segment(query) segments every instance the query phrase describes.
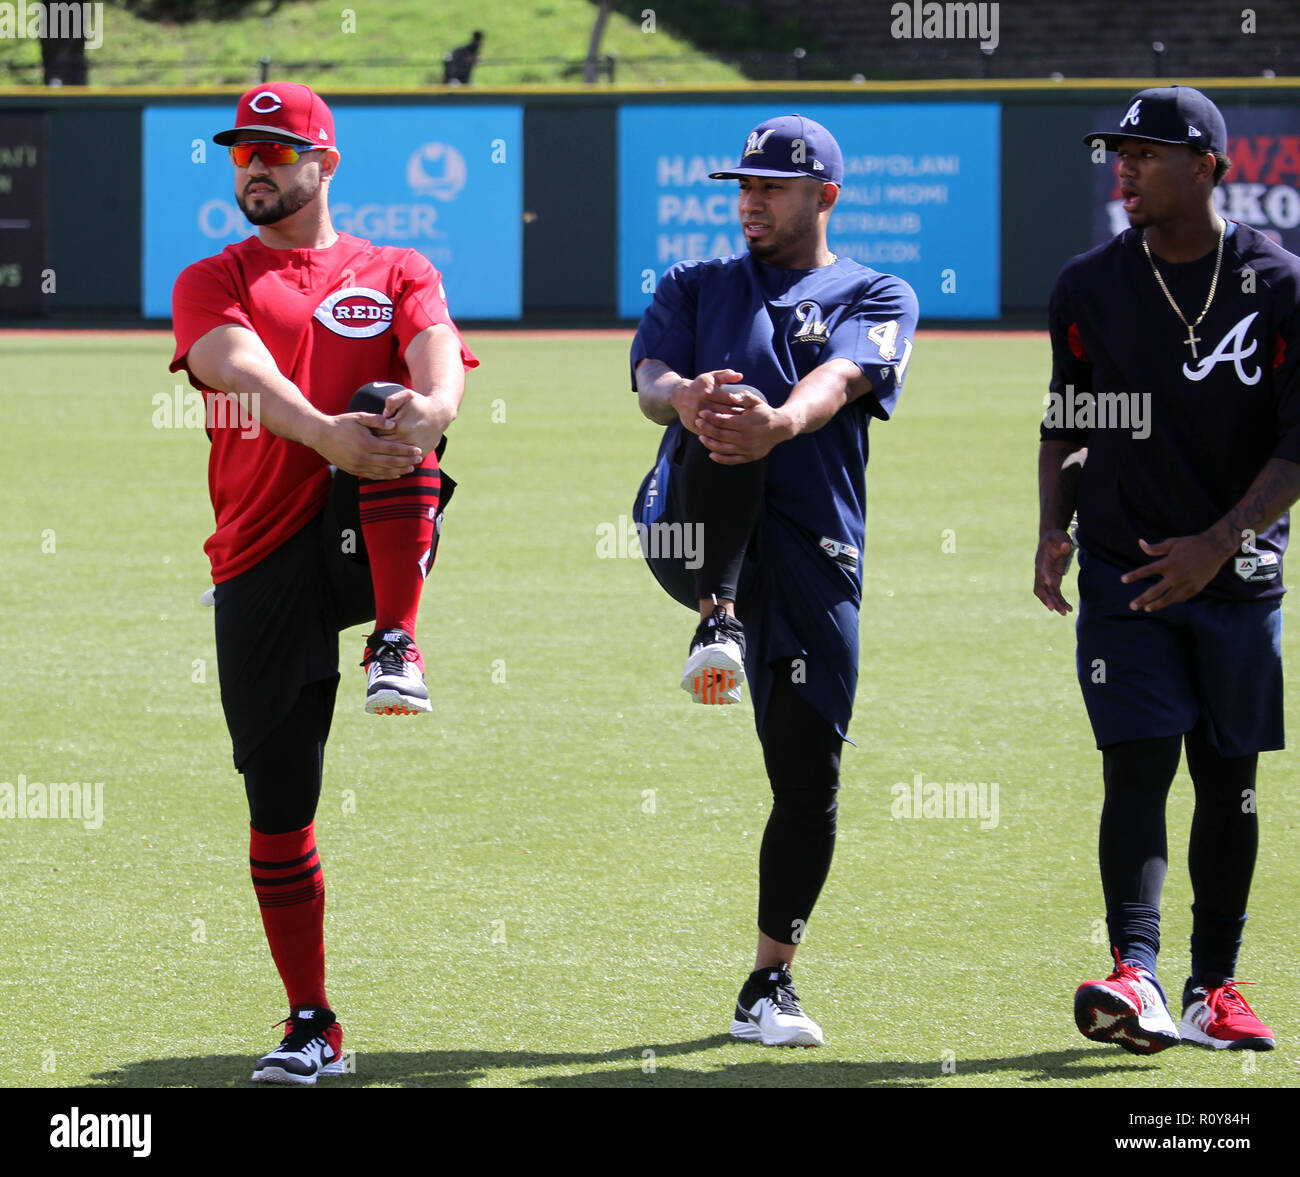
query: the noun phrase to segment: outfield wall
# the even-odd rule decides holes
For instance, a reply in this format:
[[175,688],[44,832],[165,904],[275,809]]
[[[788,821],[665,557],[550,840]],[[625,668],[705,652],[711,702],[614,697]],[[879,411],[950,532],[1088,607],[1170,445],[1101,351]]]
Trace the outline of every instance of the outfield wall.
[[[928,322],[1040,321],[1052,278],[1066,258],[1105,239],[1119,227],[1113,165],[1094,162],[1080,138],[1118,115],[1142,80],[1071,83],[903,83],[745,86],[691,90],[618,91],[583,87],[329,93],[344,159],[331,198],[338,227],[380,242],[417,247],[441,268],[458,319],[520,324],[613,323],[637,318],[659,274],[675,260],[744,248],[735,219],[734,184],[708,180],[706,172],[734,164],[747,129],[770,112],[797,110],[830,125],[845,151],[847,176],[830,234],[833,249],[912,282]],[[216,252],[250,232],[232,199],[228,159],[209,137],[231,120],[237,89],[100,92],[40,89],[0,91],[0,313],[6,321],[164,320],[173,277],[186,262]],[[1235,168],[1219,194],[1226,214],[1270,232],[1300,252],[1300,80],[1194,80],[1217,100],[1227,120]]]

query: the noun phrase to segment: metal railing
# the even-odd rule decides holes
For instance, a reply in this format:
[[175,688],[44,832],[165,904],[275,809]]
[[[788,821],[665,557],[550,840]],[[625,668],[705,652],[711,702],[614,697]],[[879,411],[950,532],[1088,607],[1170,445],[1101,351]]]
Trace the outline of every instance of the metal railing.
[[[1068,47],[986,52],[973,43],[930,44],[922,51],[895,45],[889,54],[832,54],[810,51],[624,56],[604,54],[597,61],[597,85],[721,81],[725,77],[768,82],[901,80],[943,77],[979,79],[1042,78],[1066,79],[1111,76],[1212,76],[1268,77],[1290,73],[1282,52],[1257,43],[1248,59],[1234,60],[1219,49],[1168,46],[1158,42],[1106,57]],[[357,63],[305,57],[252,59],[241,65],[183,58],[146,58],[98,53],[88,58],[90,85],[250,85],[274,79],[300,78],[321,86],[340,85],[443,86],[444,58],[434,55],[376,58]],[[582,82],[588,65],[586,58],[486,58],[475,66],[470,86]],[[0,85],[40,85],[44,82],[40,60],[0,60]]]

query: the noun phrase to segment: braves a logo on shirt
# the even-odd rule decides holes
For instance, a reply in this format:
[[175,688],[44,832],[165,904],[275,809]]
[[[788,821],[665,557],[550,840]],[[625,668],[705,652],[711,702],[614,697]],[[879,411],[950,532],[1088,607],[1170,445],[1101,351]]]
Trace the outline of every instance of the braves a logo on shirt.
[[329,295],[315,310],[314,317],[332,332],[341,336],[358,339],[379,335],[391,327],[394,309],[391,299],[381,291],[369,287],[350,286]]
[[822,320],[822,309],[816,301],[806,299],[796,307],[794,313],[801,326],[792,336],[792,342],[809,342],[819,344],[827,343],[829,336],[829,328]]
[[[1194,368],[1185,362],[1181,371],[1187,379],[1198,382],[1206,378],[1218,363],[1231,361],[1236,369],[1237,375],[1243,384],[1253,385],[1259,382],[1263,370],[1257,363],[1252,373],[1247,371],[1242,363],[1258,351],[1258,340],[1250,340],[1248,348],[1246,337],[1248,331],[1259,312],[1253,312],[1237,322],[1222,338],[1212,352],[1202,357]],[[1235,344],[1234,350],[1228,351],[1229,344]]]

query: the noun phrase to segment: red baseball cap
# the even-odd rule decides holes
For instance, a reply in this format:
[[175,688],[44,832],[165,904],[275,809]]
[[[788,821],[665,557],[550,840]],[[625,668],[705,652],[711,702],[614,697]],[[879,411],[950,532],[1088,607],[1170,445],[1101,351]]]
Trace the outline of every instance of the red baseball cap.
[[333,116],[327,104],[307,85],[288,83],[270,83],[247,91],[239,100],[235,127],[215,134],[213,138],[216,144],[226,146],[233,144],[240,132],[249,131],[263,132],[285,139],[317,147],[335,147],[335,133]]

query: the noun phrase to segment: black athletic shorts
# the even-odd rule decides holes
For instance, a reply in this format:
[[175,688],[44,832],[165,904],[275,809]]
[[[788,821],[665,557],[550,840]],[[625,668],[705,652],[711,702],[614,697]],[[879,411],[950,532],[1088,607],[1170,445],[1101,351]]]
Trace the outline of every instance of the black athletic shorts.
[[287,717],[304,686],[322,679],[338,680],[339,631],[375,619],[372,578],[362,539],[354,478],[336,472],[328,505],[315,519],[251,569],[214,587],[216,640],[222,704],[232,741],[235,766],[240,770],[261,742]]

